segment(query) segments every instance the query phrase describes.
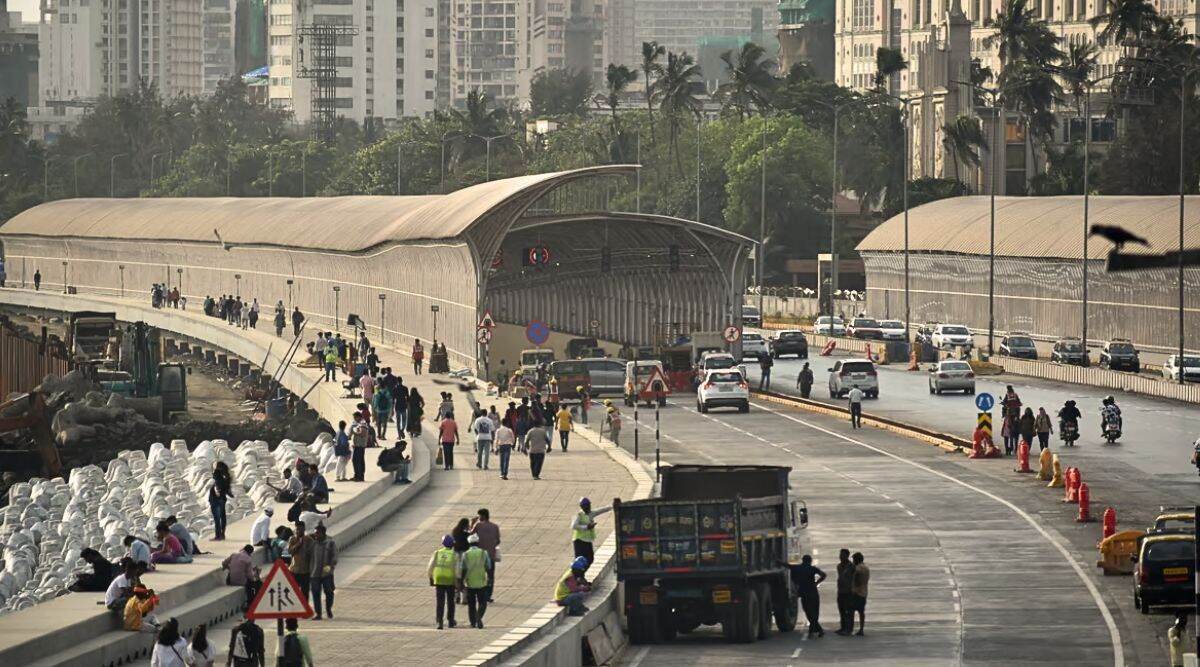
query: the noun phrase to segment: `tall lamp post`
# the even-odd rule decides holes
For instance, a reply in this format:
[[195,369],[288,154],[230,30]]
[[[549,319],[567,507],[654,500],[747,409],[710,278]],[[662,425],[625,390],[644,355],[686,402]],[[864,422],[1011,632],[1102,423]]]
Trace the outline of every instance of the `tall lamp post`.
[[128,153],[119,153],[110,157],[110,198],[115,198],[115,161],[120,157],[128,157]]
[[293,294],[293,290],[294,280],[289,278],[286,282],[288,289],[289,306],[289,310],[294,308]]
[[340,332],[340,326],[339,307],[341,286],[334,285],[332,289],[335,301],[334,316],[335,330]]
[[178,280],[178,289],[182,298],[184,295],[184,290],[182,281],[182,277],[184,272],[184,268],[178,268],[176,269]]
[[764,118],[761,136],[761,155],[760,194],[761,198],[760,205],[760,233],[759,242],[755,257],[756,279],[759,295],[759,309],[760,317],[764,310],[764,292],[763,288],[764,278],[764,266],[766,235],[766,170],[767,148],[767,122]]
[[73,165],[74,189],[74,195],[77,199],[79,195],[78,182],[78,164],[80,160],[94,155],[90,152],[83,155],[73,158]]
[[453,135],[454,139],[463,136],[461,133],[451,130],[444,132],[441,138],[441,150],[440,173],[440,192],[444,194],[445,192],[445,168],[446,160],[445,151],[446,141]]
[[63,293],[66,294],[68,293],[68,261],[65,260],[61,262],[63,270]]
[[696,144],[696,173],[695,196],[695,219],[698,223],[701,218],[700,212],[701,192],[701,150],[702,114],[697,112],[697,118],[696,129],[697,133]]
[[242,277],[240,273],[235,275],[235,294],[240,294],[240,281]]
[[380,293],[378,297],[380,304],[380,310],[381,314],[380,319],[380,343],[383,343],[385,338],[385,307],[387,296],[385,293]]
[[830,254],[831,260],[829,297],[828,301],[830,318],[835,317],[834,298],[834,292],[837,286],[838,260],[836,249],[836,221],[837,217],[836,200],[838,189],[837,183],[839,124],[840,115],[842,110],[854,104],[861,102],[861,98],[854,97],[837,104],[815,99],[810,100],[831,110],[833,117],[832,166],[830,212]]
[[512,136],[512,132],[500,135],[492,136],[484,136],[475,134],[469,135],[484,141],[486,146],[485,171],[485,181],[490,181],[490,166],[491,146],[494,141]]
[[432,314],[433,322],[433,341],[437,341],[437,315],[440,309],[438,305],[435,304],[430,306],[430,310]]
[[1085,90],[1084,105],[1084,150],[1083,173],[1083,219],[1082,284],[1082,308],[1081,312],[1082,324],[1081,339],[1084,352],[1083,365],[1090,365],[1088,350],[1089,258],[1089,219],[1090,197],[1090,141],[1092,120],[1090,102],[1093,86],[1116,76],[1117,72],[1112,74],[1083,82]]
[[120,274],[120,297],[124,299],[124,276],[125,264],[119,264],[118,266]]
[[1179,166],[1178,268],[1178,337],[1178,383],[1184,384],[1185,324],[1185,262],[1184,257],[1185,209],[1185,144],[1187,85],[1188,77],[1198,71],[1193,66],[1179,70],[1180,79]]

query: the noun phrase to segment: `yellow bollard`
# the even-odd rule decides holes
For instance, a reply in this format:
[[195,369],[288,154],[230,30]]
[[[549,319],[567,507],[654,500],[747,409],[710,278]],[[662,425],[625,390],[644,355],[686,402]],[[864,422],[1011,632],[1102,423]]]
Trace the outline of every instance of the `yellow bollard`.
[[1058,455],[1054,454],[1052,461],[1052,470],[1053,468],[1052,478],[1047,485],[1047,488],[1056,488],[1064,486],[1064,481],[1062,467]]
[[1052,451],[1048,448],[1041,450],[1039,457],[1039,469],[1037,475],[1038,480],[1049,481],[1052,477]]

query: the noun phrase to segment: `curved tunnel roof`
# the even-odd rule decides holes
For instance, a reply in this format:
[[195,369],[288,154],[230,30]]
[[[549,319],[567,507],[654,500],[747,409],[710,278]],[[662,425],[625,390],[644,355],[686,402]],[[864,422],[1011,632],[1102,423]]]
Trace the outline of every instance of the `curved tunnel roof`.
[[[1081,195],[1044,197],[996,197],[996,255],[1020,257],[1081,259],[1083,251],[1083,201]],[[990,209],[988,196],[966,196],[939,200],[909,210],[909,251],[985,255],[989,252]],[[1178,250],[1179,237],[1178,196],[1091,196],[1089,207],[1089,224],[1116,225],[1146,239],[1151,247],[1127,244],[1123,251],[1131,253],[1163,253]],[[901,252],[904,248],[904,218],[902,212],[879,225],[856,247],[861,252]],[[1200,244],[1200,196],[1187,196],[1185,207],[1185,245],[1190,248]],[[1112,244],[1096,236],[1088,245],[1089,259],[1104,259],[1112,248]]]
[[539,190],[544,191],[580,178],[633,173],[637,165],[606,165],[561,172],[529,175],[477,184],[445,195],[407,196],[359,196],[288,198],[189,198],[69,199],[45,203],[20,213],[0,227],[0,235],[22,235],[47,237],[198,242],[216,242],[215,229],[225,243],[240,245],[269,245],[350,252],[361,251],[383,243],[457,238],[494,211],[517,198]]

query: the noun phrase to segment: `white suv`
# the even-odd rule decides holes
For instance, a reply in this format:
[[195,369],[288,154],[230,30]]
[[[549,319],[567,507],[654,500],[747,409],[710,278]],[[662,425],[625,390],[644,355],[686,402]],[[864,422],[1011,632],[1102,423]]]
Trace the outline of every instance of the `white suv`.
[[704,378],[697,389],[697,410],[703,414],[713,407],[737,407],[740,412],[745,413],[749,411],[749,387],[744,374],[736,368],[706,371]]
[[974,339],[972,334],[964,325],[938,324],[933,333],[931,339],[933,346],[939,349],[951,349],[957,347],[964,347],[969,351],[974,346]]
[[757,359],[769,355],[769,349],[766,341],[760,333],[747,332],[742,334],[742,360],[749,358]]
[[879,394],[878,374],[873,362],[866,359],[849,359],[836,362],[834,366],[829,369],[830,374],[828,384],[830,397],[841,397],[848,393],[851,388],[857,387],[868,397],[877,398]]

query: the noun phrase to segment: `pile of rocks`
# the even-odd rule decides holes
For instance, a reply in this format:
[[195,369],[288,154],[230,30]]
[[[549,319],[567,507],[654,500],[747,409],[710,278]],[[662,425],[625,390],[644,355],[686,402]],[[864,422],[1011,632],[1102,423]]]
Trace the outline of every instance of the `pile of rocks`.
[[4,545],[0,565],[0,614],[16,611],[67,593],[76,573],[89,567],[80,559],[81,550],[90,546],[115,563],[124,553],[123,537],[134,534],[153,544],[154,530],[159,520],[174,514],[198,541],[213,536],[213,523],[207,501],[214,463],[221,460],[228,465],[234,478],[233,495],[225,510],[230,524],[273,504],[275,492],[270,485],[281,486],[284,471],[300,459],[317,463],[321,471],[330,472],[335,464],[332,439],[324,433],[309,445],[284,439],[272,452],[264,440],[244,441],[234,450],[223,440],[203,441],[189,453],[185,440],[173,440],[169,447],[155,442],[147,453],[140,450],[123,450],[102,469],[94,464],[73,469],[68,480],[35,478],[12,486],[8,492],[9,505],[0,512],[0,544]]

